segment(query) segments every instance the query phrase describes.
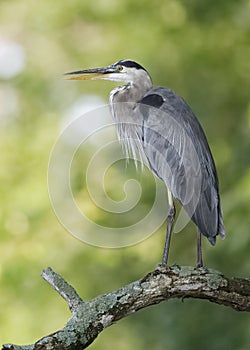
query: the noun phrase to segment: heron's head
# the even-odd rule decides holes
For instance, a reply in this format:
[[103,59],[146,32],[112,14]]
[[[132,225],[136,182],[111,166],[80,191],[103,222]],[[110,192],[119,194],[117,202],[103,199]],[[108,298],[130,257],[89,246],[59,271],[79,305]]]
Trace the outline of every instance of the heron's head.
[[145,84],[152,85],[151,79],[147,71],[139,64],[131,60],[122,60],[103,68],[97,68],[77,71],[71,72],[65,74],[66,79],[73,80],[94,80],[98,79],[115,81],[120,82],[135,84]]

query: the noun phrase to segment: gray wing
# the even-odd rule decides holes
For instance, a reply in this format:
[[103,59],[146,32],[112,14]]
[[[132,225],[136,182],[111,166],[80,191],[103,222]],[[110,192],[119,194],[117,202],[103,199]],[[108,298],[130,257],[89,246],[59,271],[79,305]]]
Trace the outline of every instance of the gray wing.
[[221,210],[218,185],[218,179],[215,164],[205,135],[199,122],[190,108],[182,98],[174,92],[161,86],[150,90],[140,102],[140,111],[143,115],[142,140],[146,157],[151,168],[157,176],[163,180],[175,198],[177,198],[199,229],[209,240],[214,245],[216,241],[216,235],[224,236],[225,232]]

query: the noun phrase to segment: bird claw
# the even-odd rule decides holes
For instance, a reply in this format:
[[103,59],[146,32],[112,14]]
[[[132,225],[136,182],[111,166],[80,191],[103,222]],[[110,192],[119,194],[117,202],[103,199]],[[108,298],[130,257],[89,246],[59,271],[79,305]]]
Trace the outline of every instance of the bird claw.
[[161,272],[166,272],[170,270],[170,266],[164,263],[159,263],[156,268],[156,270],[160,271]]
[[160,263],[159,265],[158,263],[156,270],[158,270],[160,272],[170,272],[170,271],[175,273],[179,273],[181,270],[181,266],[177,264],[169,265],[168,265],[164,263]]
[[205,266],[204,265],[200,266],[197,265],[195,268],[195,270],[199,272],[201,274],[205,274],[209,272],[209,269]]

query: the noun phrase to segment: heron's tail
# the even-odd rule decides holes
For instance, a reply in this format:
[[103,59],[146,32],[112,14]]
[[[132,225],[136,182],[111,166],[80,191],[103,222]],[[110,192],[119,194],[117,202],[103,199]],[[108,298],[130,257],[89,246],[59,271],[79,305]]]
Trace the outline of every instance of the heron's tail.
[[216,241],[216,236],[219,235],[220,235],[221,238],[224,239],[226,235],[225,228],[222,215],[222,209],[220,204],[219,202],[218,215],[218,229],[215,235],[213,236],[207,236],[207,238],[212,245],[215,245]]

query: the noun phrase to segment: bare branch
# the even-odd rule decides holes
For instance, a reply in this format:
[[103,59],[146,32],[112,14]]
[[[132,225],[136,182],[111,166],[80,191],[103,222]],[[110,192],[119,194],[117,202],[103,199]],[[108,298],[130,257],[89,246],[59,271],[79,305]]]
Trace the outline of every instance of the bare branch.
[[216,271],[208,269],[195,269],[191,267],[182,267],[174,266],[170,268],[160,267],[149,273],[141,279],[123,287],[113,292],[101,295],[87,302],[83,301],[76,292],[62,277],[57,274],[50,268],[43,271],[42,276],[64,299],[67,303],[72,313],[72,317],[68,321],[64,328],[39,340],[34,344],[23,346],[8,344],[3,345],[2,350],[75,350],[87,348],[95,339],[101,331],[111,325],[115,322],[137,311],[150,305],[156,304],[174,298],[194,298],[205,299],[218,304],[228,306],[238,311],[250,311],[250,279],[228,278]]
[[65,281],[61,276],[56,273],[55,273],[50,267],[43,271],[41,275],[43,278],[45,280],[52,286],[67,303],[69,307],[70,310],[72,311],[77,308],[77,306],[83,303],[83,300],[79,297],[74,288]]

